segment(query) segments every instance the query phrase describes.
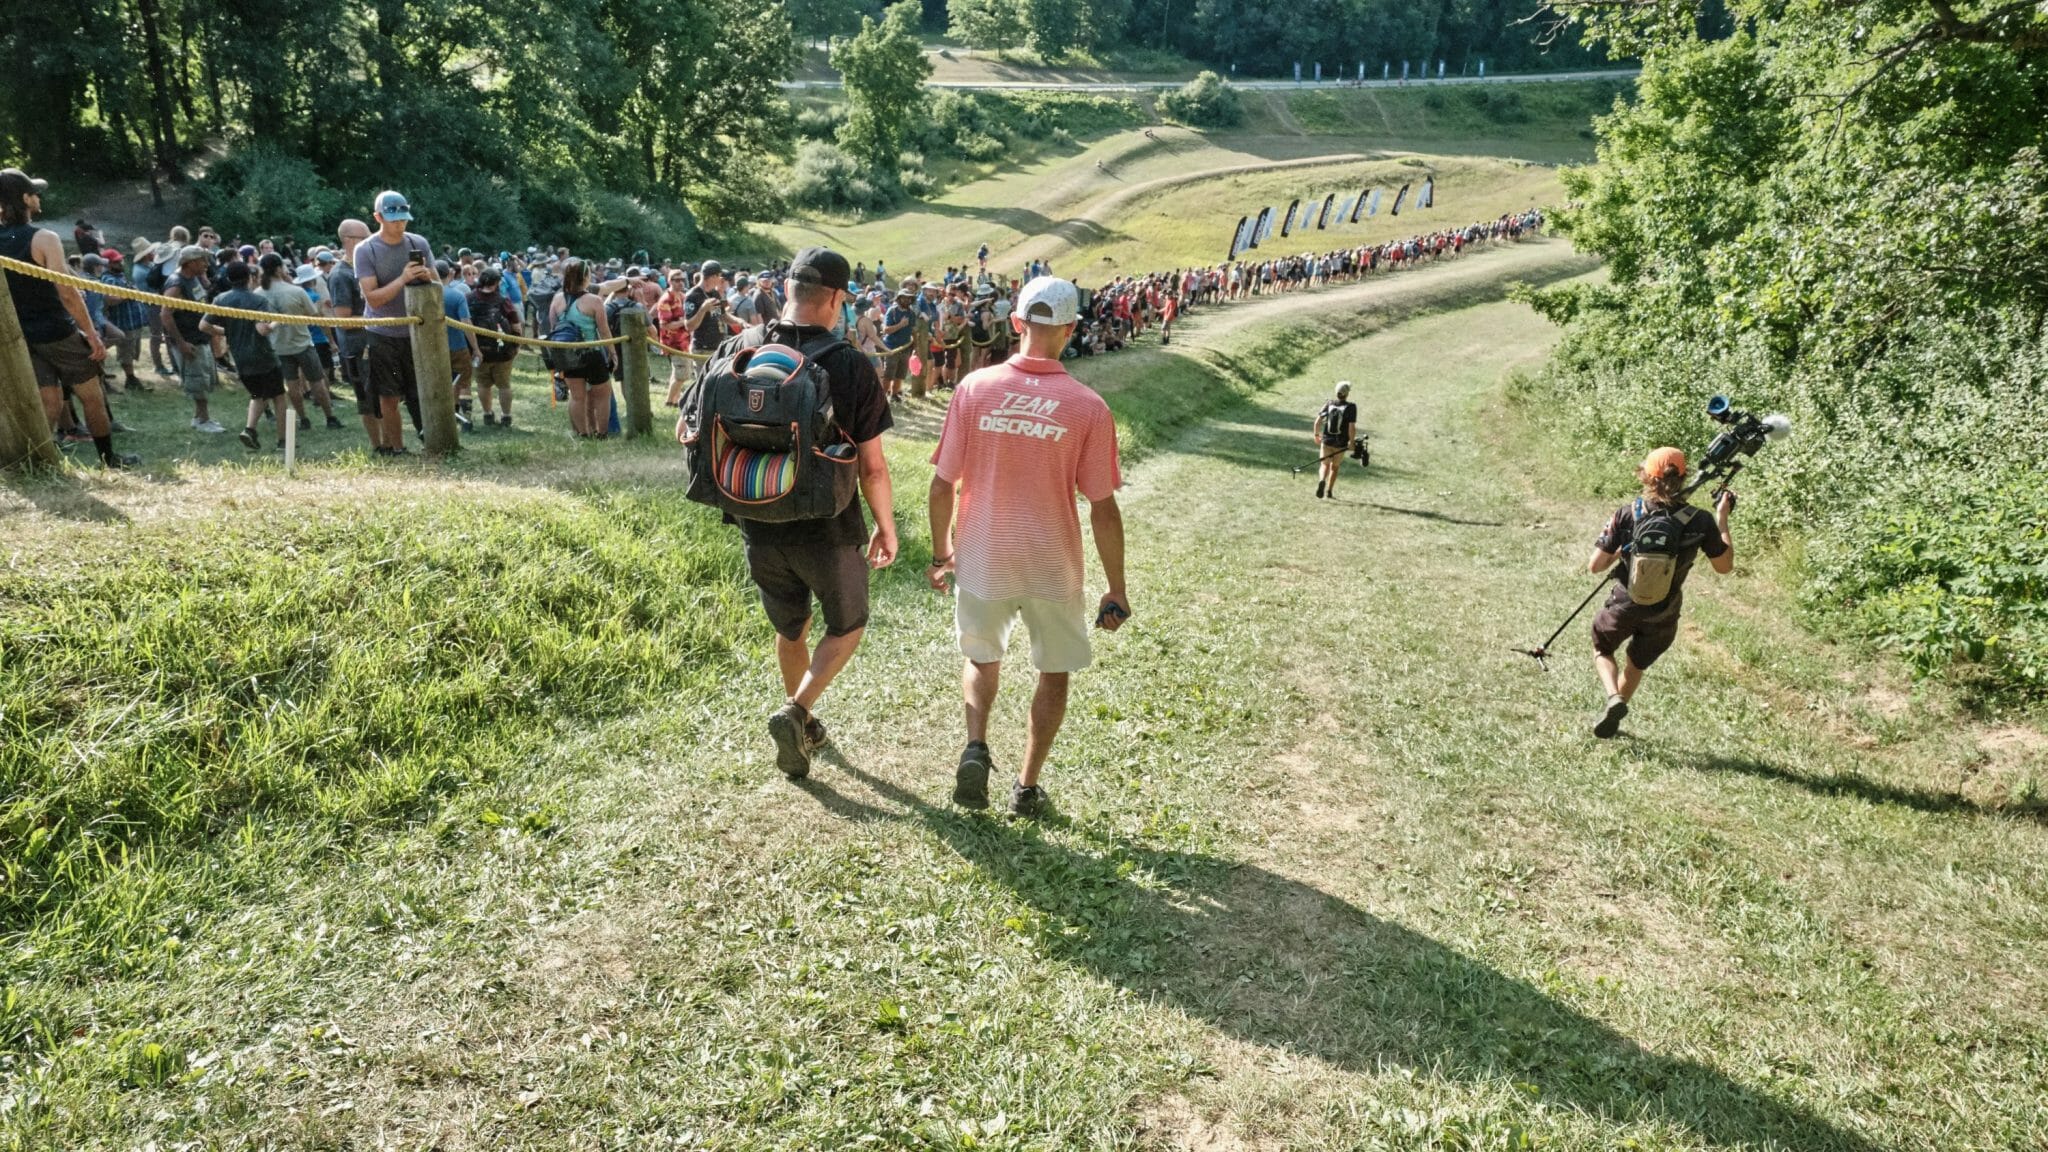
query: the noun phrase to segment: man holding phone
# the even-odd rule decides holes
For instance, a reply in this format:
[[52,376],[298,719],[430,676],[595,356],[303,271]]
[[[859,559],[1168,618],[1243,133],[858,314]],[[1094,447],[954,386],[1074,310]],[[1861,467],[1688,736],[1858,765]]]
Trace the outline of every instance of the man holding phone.
[[[407,314],[403,294],[408,285],[437,283],[427,239],[407,230],[412,217],[407,199],[394,190],[378,194],[373,208],[379,231],[356,245],[352,262],[365,305],[364,315],[371,318],[401,319]],[[418,386],[412,355],[412,325],[370,326],[363,408],[375,404],[374,423],[368,422],[375,456],[405,456],[399,406],[403,401],[416,432],[422,425]]]
[[986,735],[1007,641],[1018,620],[1026,624],[1038,681],[1030,712],[1023,768],[1012,787],[1010,813],[1036,819],[1047,806],[1039,778],[1066,711],[1070,676],[1092,663],[1081,534],[1074,498],[1076,491],[1089,501],[1092,532],[1108,586],[1093,613],[1096,628],[1115,632],[1132,614],[1124,585],[1124,530],[1114,493],[1121,486],[1114,419],[1101,397],[1066,373],[1059,360],[1079,315],[1079,294],[1070,282],[1045,275],[1025,285],[1010,323],[1023,339],[1020,353],[962,380],[949,406],[936,452],[929,504],[933,562],[926,575],[934,590],[946,592],[948,573],[954,577],[956,632],[962,652],[967,743],[956,770],[954,802],[966,808],[987,807],[988,776],[994,766]]

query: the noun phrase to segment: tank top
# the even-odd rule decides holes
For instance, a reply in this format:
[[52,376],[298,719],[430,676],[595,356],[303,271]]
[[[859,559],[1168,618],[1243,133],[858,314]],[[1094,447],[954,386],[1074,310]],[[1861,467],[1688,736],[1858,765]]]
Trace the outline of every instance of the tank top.
[[593,341],[598,339],[595,319],[578,307],[582,295],[565,304],[564,311],[585,341]]
[[[63,307],[55,283],[10,271],[5,275],[24,337],[31,344],[50,343],[64,338],[76,330],[76,325]],[[32,245],[34,234],[40,230],[31,223],[0,228],[0,255],[33,264]]]

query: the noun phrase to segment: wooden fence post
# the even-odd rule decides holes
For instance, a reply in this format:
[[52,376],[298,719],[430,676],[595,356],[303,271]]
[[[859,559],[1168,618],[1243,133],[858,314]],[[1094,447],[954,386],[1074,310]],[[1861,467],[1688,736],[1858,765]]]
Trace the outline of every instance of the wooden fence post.
[[405,290],[407,314],[421,320],[412,333],[412,352],[422,411],[424,447],[430,455],[449,456],[459,449],[459,431],[455,416],[452,364],[444,311],[444,287],[438,282],[409,285]]
[[620,313],[620,334],[626,338],[620,350],[623,373],[624,406],[628,415],[627,432],[630,438],[650,437],[653,432],[650,390],[650,359],[646,339],[648,327],[646,312],[636,305]]
[[43,410],[29,349],[13,305],[7,275],[0,272],[0,469],[60,467],[63,459]]

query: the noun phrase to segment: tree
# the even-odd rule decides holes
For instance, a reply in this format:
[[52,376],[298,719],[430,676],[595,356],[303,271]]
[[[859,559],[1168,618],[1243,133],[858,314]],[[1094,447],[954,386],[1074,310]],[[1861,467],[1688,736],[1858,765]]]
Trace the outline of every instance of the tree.
[[1021,5],[1028,28],[1030,48],[1046,61],[1055,62],[1065,58],[1071,49],[1082,45],[1082,0],[1022,0]]
[[838,131],[838,141],[848,152],[892,179],[906,139],[923,106],[923,85],[933,68],[924,55],[917,31],[923,10],[917,0],[903,0],[887,9],[881,22],[865,17],[858,35],[833,42],[829,62],[843,76],[849,104],[848,118]]
[[1028,32],[1022,7],[1014,0],[949,0],[950,33],[974,48],[1003,51],[1019,46],[1025,41]]
[[857,31],[861,18],[879,11],[880,6],[871,0],[787,0],[786,7],[789,21],[795,32],[806,42],[828,38]]
[[1213,71],[1202,71],[1196,79],[1177,90],[1166,93],[1160,98],[1160,106],[1170,116],[1188,125],[1199,127],[1229,127],[1240,123],[1243,109],[1238,92]]

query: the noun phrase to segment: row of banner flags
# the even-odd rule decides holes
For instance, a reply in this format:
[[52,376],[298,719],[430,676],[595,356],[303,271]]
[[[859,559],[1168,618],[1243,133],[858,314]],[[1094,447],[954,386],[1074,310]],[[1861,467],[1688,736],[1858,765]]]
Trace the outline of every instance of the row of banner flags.
[[[1281,237],[1286,238],[1295,230],[1326,229],[1332,224],[1354,224],[1363,218],[1377,215],[1382,202],[1382,188],[1368,185],[1338,205],[1335,192],[1323,197],[1319,210],[1313,196],[1290,201],[1283,215],[1274,207],[1263,208],[1256,216],[1241,217],[1226,260],[1236,260],[1242,251],[1256,248],[1272,236],[1276,226]],[[1434,177],[1424,180],[1414,196],[1413,209],[1434,207]],[[1395,195],[1388,215],[1398,216],[1413,187],[1412,183],[1403,183]]]

